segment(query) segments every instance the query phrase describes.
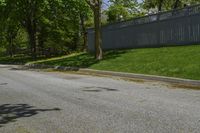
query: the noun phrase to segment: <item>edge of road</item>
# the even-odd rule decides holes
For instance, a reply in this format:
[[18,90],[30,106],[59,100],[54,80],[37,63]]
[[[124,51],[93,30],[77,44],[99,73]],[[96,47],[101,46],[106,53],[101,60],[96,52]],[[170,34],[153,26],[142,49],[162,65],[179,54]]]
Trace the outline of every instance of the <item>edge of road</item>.
[[122,78],[135,79],[139,80],[154,81],[164,82],[168,83],[175,84],[181,87],[192,87],[196,89],[200,89],[200,80],[194,80],[178,78],[169,77],[161,76],[152,75],[138,74],[130,73],[118,72],[108,71],[98,70],[82,68],[74,67],[55,66],[54,66],[39,64],[27,64],[23,66],[24,68],[33,69],[51,69],[59,71],[72,71],[77,72],[80,74],[94,75],[99,76],[109,76]]

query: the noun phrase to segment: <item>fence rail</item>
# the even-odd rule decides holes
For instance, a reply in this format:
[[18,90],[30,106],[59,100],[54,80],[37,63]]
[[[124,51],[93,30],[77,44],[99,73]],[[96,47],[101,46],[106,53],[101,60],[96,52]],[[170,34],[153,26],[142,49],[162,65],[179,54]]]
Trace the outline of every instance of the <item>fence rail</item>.
[[[181,9],[169,11],[151,15],[138,18],[122,22],[107,25],[102,27],[102,36],[103,42],[102,46],[104,50],[113,49],[133,48],[146,47],[156,47],[172,45],[186,45],[196,43],[200,43],[200,5],[193,6],[187,7]],[[88,47],[89,51],[94,51],[94,29],[88,29]]]

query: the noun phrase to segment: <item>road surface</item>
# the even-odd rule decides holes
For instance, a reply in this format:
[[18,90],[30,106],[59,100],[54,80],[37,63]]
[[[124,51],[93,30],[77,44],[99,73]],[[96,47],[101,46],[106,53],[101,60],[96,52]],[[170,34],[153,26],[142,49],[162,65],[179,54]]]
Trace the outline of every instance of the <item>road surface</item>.
[[200,91],[196,90],[182,89],[178,89],[158,83],[150,82],[131,82],[103,77],[97,77],[50,72],[41,72],[21,70],[16,69],[9,66],[0,66],[0,133],[200,133]]

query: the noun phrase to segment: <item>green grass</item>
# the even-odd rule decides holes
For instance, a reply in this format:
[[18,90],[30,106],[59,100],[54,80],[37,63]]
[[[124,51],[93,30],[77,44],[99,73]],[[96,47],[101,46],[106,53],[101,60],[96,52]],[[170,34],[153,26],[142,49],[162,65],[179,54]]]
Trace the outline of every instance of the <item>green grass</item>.
[[[124,72],[135,73],[155,75],[175,77],[191,79],[200,80],[200,45],[195,45],[191,46],[169,47],[161,48],[157,48],[135,49],[130,50],[110,51],[105,53],[104,57],[105,57],[103,61],[99,62],[94,59],[92,55],[85,53],[81,53],[55,58],[45,60],[41,60],[37,62],[32,62],[34,63],[51,65],[68,66],[74,66],[79,67],[90,68],[100,70],[104,70]],[[0,61],[1,63],[1,58]]]
[[[30,63],[42,64],[58,66],[69,66],[74,67],[89,68],[95,64],[99,64],[100,62],[94,59],[94,56],[90,54],[86,53],[77,53],[67,56],[60,57],[48,59],[46,60],[41,60],[33,62]],[[120,56],[121,54],[126,53],[123,51],[108,51],[110,52],[106,52],[105,55],[104,60],[101,62],[107,61],[111,59],[114,59]]]
[[106,60],[100,63],[92,65],[91,68],[102,70],[120,71],[123,72],[137,73],[155,75],[165,76],[176,77],[192,79],[200,80],[200,46],[190,46],[186,47],[180,47],[160,48],[142,49],[132,50],[126,51],[126,53],[115,59]]
[[25,63],[33,60],[31,57],[27,56],[21,56],[11,57],[8,56],[4,57],[0,57],[0,64],[25,64]]
[[45,57],[39,57],[35,59],[30,56],[25,55],[21,54],[17,55],[13,56],[15,57],[5,56],[0,56],[0,64],[25,64],[29,62],[31,62],[37,60],[46,59],[44,58],[48,59]]

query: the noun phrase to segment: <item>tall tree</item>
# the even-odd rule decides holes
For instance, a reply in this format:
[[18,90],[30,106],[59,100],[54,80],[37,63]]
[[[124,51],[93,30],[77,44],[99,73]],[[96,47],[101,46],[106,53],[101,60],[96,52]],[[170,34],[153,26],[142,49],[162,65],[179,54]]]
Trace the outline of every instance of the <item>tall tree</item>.
[[86,21],[90,19],[91,15],[91,13],[89,7],[85,1],[83,2],[79,2],[79,6],[78,8],[80,19],[81,31],[80,29],[83,41],[83,48],[81,49],[86,50],[87,50],[87,42],[88,44],[87,40],[88,42],[87,37],[86,22]]
[[102,60],[103,58],[102,44],[101,29],[101,12],[102,0],[85,0],[88,4],[89,5],[93,12],[94,17],[95,33],[95,56],[97,60]]
[[7,4],[6,1],[2,2],[2,0],[0,4],[1,16],[2,16],[0,21],[1,25],[2,39],[3,37],[6,41],[4,45],[6,48],[8,54],[12,57],[15,51],[15,45],[14,43],[17,36],[17,35],[19,28],[19,23],[18,23],[16,15],[14,14],[15,12],[16,7],[14,3]]
[[[1,33],[1,38],[8,43],[15,39],[10,40],[4,38],[8,35],[13,38],[17,36],[17,38],[22,35],[20,32],[23,32],[24,37],[23,39],[23,43],[28,45],[22,48],[22,49],[26,48],[31,53],[32,57],[36,58],[38,54],[47,55],[44,53],[48,53],[51,55],[63,54],[68,53],[73,50],[77,50],[83,41],[86,47],[87,39],[86,34],[87,20],[93,12],[94,16],[94,22],[96,34],[95,44],[96,52],[95,56],[99,60],[103,58],[103,53],[101,47],[102,42],[101,39],[101,0],[87,0],[83,1],[77,0],[19,0],[0,0],[0,5],[7,7],[7,12],[10,14],[5,14],[1,12],[1,17],[0,19],[5,18],[2,22],[7,22],[4,26],[0,25]],[[14,35],[8,34],[6,35],[6,30]],[[18,26],[20,31],[18,32]]]
[[44,0],[19,0],[16,2],[17,8],[17,14],[20,18],[20,20],[19,20],[21,24],[26,30],[28,34],[29,42],[31,50],[32,56],[32,57],[36,58],[37,54],[37,24],[40,17],[41,17],[39,11],[40,13],[40,8],[43,4]]

